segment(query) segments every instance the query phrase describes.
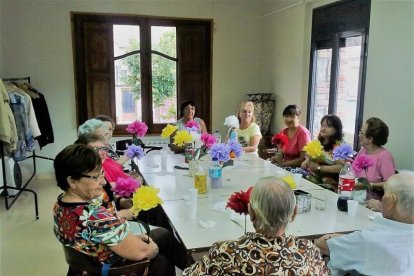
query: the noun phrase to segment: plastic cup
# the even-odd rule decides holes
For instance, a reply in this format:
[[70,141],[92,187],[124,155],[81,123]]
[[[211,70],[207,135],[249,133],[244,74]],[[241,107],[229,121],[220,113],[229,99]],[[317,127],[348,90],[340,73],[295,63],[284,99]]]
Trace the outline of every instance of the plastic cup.
[[293,174],[295,183],[298,188],[301,184],[302,180],[302,174],[298,173],[294,173],[296,174]]
[[314,197],[315,209],[321,211],[325,210],[326,208],[326,196],[322,195],[318,195],[317,197]]
[[356,200],[349,200],[347,201],[348,209],[348,215],[353,216],[355,216],[358,208],[359,202]]
[[198,172],[195,174],[194,183],[194,187],[198,190],[198,194],[202,194],[207,192],[207,174],[203,172]]

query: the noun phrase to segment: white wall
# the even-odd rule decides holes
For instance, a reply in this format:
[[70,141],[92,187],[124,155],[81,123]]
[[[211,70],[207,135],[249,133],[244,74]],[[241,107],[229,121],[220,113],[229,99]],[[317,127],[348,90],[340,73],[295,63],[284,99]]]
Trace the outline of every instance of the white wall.
[[[235,112],[240,101],[246,98],[245,93],[260,90],[259,75],[260,77],[259,46],[258,4],[251,0],[234,1],[221,0],[195,1],[159,1],[149,0],[131,1],[125,0],[91,1],[75,1],[1,0],[0,5],[1,45],[0,62],[0,77],[8,77],[31,76],[33,85],[44,93],[48,104],[55,135],[55,143],[47,146],[39,154],[52,157],[65,146],[73,142],[76,137],[76,118],[70,13],[72,11],[150,15],[190,18],[212,18],[216,24],[213,34],[213,70],[212,123],[213,130],[219,129],[224,132],[223,122],[225,117]],[[38,160],[39,172],[50,172],[53,164],[49,161]]]
[[[413,31],[414,21],[413,17],[414,11],[413,0],[397,1],[371,0],[371,11],[370,28],[364,109],[364,120],[374,116],[378,117],[385,121],[390,129],[389,141],[386,146],[393,154],[398,169],[414,169],[414,108],[413,69],[414,59],[413,55],[414,43]],[[302,122],[306,121],[306,108],[308,87],[311,21],[312,9],[333,2],[329,0],[316,1],[305,1],[290,8],[263,18],[264,29],[267,36],[264,40],[264,55],[263,62],[266,69],[266,87],[275,91],[278,100],[277,105],[276,119],[272,127],[273,131],[279,131],[283,126],[281,112],[285,105],[296,102],[303,109]]]
[[[212,18],[216,24],[213,33],[213,66],[212,127],[224,131],[223,118],[236,112],[239,102],[246,98],[245,94],[255,92],[270,92],[275,94],[277,101],[272,130],[277,132],[283,125],[281,111],[286,104],[297,103],[303,110],[302,122],[305,123],[307,98],[312,8],[329,3],[333,0],[313,1],[303,1],[289,8],[276,12],[278,8],[270,1],[263,2],[247,0],[194,0],[190,1],[144,0],[131,1],[123,0],[90,1],[0,0],[0,77],[32,76],[33,85],[44,93],[48,102],[55,134],[55,143],[47,146],[39,154],[54,157],[59,150],[73,142],[76,136],[76,120],[70,15],[70,11],[100,12],[166,16],[189,18]],[[398,168],[414,169],[413,82],[413,0],[401,1],[372,0],[372,6],[364,119],[374,116],[380,117],[390,126],[391,134],[387,146],[394,155]],[[51,172],[51,162],[39,160],[39,172]]]

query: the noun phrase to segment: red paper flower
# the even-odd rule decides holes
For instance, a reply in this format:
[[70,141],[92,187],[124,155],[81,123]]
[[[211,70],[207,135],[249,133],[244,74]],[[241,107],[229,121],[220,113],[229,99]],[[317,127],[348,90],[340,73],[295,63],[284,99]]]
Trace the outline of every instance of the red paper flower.
[[285,134],[281,133],[277,134],[275,134],[272,138],[271,143],[276,146],[284,147],[288,145],[288,138]]
[[136,121],[127,126],[127,132],[131,134],[135,134],[138,137],[143,137],[146,133],[148,129],[148,127],[144,122]]
[[251,192],[253,188],[254,187],[250,187],[246,192],[240,191],[241,192],[236,192],[231,195],[227,203],[226,208],[230,208],[237,213],[247,215],[248,213],[248,205],[250,197]]

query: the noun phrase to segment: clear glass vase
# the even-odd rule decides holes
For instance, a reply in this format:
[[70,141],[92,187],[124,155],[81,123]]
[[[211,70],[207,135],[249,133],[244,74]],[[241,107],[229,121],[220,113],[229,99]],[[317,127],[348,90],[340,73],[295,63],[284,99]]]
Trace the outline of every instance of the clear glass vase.
[[189,175],[192,177],[194,177],[197,172],[199,168],[199,161],[197,160],[191,159],[193,160],[189,160]]

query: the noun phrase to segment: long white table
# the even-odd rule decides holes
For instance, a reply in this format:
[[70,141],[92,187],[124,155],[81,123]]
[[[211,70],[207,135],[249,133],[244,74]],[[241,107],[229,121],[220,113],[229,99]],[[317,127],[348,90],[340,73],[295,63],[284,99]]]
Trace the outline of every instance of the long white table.
[[[209,198],[209,193],[200,194],[195,202],[187,202],[188,190],[194,187],[194,179],[188,176],[188,171],[173,169],[174,165],[184,166],[184,156],[168,154],[167,171],[160,171],[160,153],[154,152],[138,162],[141,172],[149,185],[160,188],[160,196],[164,201],[163,208],[181,239],[188,250],[207,249],[215,242],[237,238],[244,234],[244,216],[235,213],[225,207],[227,200],[231,194],[237,191],[244,190],[253,185],[262,177],[271,175],[282,177],[289,173],[285,170],[274,165],[270,165],[255,155],[244,155],[242,160],[236,160],[234,166],[223,168],[223,185],[221,201],[214,205]],[[323,196],[327,198],[326,209],[322,211],[312,208],[311,212],[298,214],[294,222],[288,225],[287,233],[295,236],[312,238],[327,233],[352,231],[364,228],[370,224],[374,212],[360,205],[355,216],[350,216],[345,212],[338,211],[336,206],[337,194],[322,188],[302,178],[302,182],[297,188],[306,191],[316,198]],[[247,231],[255,231],[248,217],[247,216]],[[211,162],[205,161],[203,165],[206,170]],[[312,207],[314,204],[314,199],[312,199]]]

